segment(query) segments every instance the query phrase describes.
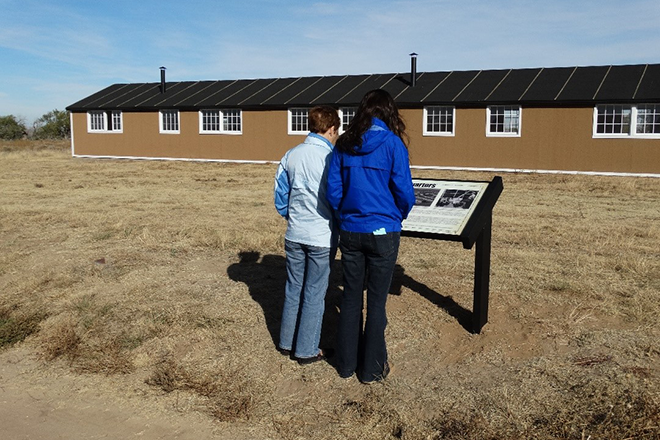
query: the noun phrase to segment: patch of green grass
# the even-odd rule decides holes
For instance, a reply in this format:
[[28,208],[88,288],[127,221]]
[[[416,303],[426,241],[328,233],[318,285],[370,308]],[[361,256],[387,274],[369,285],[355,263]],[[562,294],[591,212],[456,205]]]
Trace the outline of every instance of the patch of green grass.
[[93,239],[96,241],[101,241],[108,240],[111,238],[115,235],[115,231],[110,230],[106,230],[104,231],[100,231],[93,235]]
[[0,312],[0,348],[10,347],[24,340],[29,336],[39,331],[39,325],[46,317],[42,312],[24,313],[19,312],[11,313],[6,310]]

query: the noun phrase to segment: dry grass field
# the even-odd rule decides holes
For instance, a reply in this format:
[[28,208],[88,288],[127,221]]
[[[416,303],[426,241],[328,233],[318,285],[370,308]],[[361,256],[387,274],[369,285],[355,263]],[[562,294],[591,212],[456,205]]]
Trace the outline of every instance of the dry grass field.
[[[72,159],[66,143],[0,143],[0,355],[5,361],[18,352],[38,365],[34,373],[57,381],[83,382],[114,402],[125,402],[191,422],[189,426],[212,426],[215,438],[252,439],[658,439],[660,428],[660,179],[559,175],[503,174],[504,190],[494,211],[489,322],[478,336],[465,330],[472,303],[473,252],[456,243],[403,238],[395,281],[401,292],[389,297],[387,338],[393,372],[384,383],[369,386],[339,378],[332,364],[320,363],[302,367],[275,351],[285,277],[283,243],[285,224],[272,206],[273,165]],[[328,294],[322,342],[332,346],[341,290],[341,266],[336,264]],[[413,170],[414,177],[490,180],[493,174]]]

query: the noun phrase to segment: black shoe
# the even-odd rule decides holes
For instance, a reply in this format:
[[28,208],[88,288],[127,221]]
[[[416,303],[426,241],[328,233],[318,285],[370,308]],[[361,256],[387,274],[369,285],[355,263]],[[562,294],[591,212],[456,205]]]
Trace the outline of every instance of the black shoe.
[[339,376],[343,379],[347,379],[351,378],[354,374],[354,372],[346,372],[338,371]]
[[306,365],[331,358],[334,354],[334,350],[330,349],[321,349],[317,355],[313,357],[307,358],[296,358],[300,365]]
[[382,380],[386,379],[390,372],[391,371],[390,366],[388,362],[385,362],[383,372],[381,376],[380,375],[379,380]]
[[289,350],[278,347],[277,348],[278,352],[284,356],[291,357],[291,351]]
[[385,362],[385,363],[382,374],[369,381],[360,380],[361,383],[366,384],[372,384],[376,383],[381,382],[386,379],[388,375],[389,375],[391,370],[390,366],[388,362]]

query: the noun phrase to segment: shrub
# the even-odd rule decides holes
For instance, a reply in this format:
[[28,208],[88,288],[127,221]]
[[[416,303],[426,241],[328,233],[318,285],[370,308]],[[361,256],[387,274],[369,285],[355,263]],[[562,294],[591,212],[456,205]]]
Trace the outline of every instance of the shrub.
[[0,117],[0,139],[7,140],[13,140],[20,139],[27,136],[27,129],[24,123],[19,119],[12,115]]
[[54,109],[54,110],[45,114],[40,118],[35,121],[33,137],[36,139],[54,139],[69,138],[71,131],[69,114],[67,111]]

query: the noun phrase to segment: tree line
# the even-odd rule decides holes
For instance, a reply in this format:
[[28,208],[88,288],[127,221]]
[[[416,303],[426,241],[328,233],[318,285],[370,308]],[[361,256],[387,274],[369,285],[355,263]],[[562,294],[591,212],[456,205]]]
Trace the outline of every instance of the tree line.
[[36,120],[30,130],[23,119],[12,115],[4,116],[0,116],[0,139],[5,140],[14,140],[27,138],[34,139],[59,139],[70,138],[71,134],[70,119],[68,111],[56,109],[45,114]]

